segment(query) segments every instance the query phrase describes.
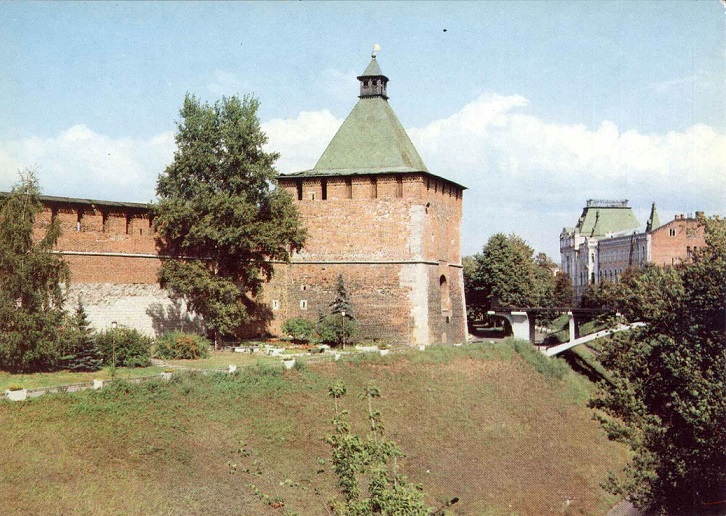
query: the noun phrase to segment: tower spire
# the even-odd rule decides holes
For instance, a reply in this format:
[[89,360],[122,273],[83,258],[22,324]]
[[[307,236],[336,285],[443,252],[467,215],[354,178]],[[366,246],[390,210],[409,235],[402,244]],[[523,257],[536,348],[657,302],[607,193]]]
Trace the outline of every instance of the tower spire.
[[653,202],[649,218],[646,225],[646,231],[648,232],[652,231],[656,229],[661,225],[658,214],[656,210],[656,206]]
[[371,98],[380,97],[387,101],[387,83],[389,79],[383,74],[376,59],[376,54],[381,48],[376,44],[373,48],[372,57],[371,61],[361,76],[356,77],[360,82],[360,98]]

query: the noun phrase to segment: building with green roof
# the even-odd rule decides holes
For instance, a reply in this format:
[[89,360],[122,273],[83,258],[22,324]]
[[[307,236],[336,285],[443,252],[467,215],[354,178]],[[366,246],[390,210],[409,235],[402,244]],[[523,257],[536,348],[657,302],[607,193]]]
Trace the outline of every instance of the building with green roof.
[[703,232],[695,218],[682,215],[665,225],[661,225],[656,206],[653,202],[644,230],[640,225],[627,200],[588,200],[575,227],[565,227],[560,235],[561,269],[571,277],[577,302],[584,295],[587,285],[606,281],[617,282],[624,271],[631,267],[640,268],[649,262],[667,266],[689,259],[698,248],[704,245]]

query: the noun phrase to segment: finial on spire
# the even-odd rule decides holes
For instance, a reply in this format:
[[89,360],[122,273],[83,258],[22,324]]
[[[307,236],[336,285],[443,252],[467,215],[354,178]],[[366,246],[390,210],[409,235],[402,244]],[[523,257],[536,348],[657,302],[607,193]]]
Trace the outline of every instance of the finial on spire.
[[373,46],[373,50],[371,56],[374,60],[376,57],[376,53],[380,51],[381,50],[381,46],[378,44],[374,44]]

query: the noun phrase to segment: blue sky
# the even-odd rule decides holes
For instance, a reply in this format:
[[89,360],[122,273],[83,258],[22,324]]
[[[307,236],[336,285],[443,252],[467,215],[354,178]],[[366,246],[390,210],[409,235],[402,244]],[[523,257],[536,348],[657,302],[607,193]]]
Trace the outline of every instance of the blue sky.
[[0,2],[0,190],[10,189],[20,168],[37,165],[44,194],[145,202],[154,198],[155,179],[172,157],[174,124],[186,91],[212,101],[224,95],[252,93],[261,100],[260,116],[273,148],[283,154],[278,166],[283,173],[312,167],[357,99],[357,76],[367,65],[374,42],[382,46],[378,61],[389,78],[390,102],[431,171],[470,187],[464,198],[463,253],[475,253],[495,232],[516,232],[558,261],[558,235],[563,226],[574,225],[587,198],[627,198],[644,224],[652,201],[657,203],[663,219],[697,210],[725,214],[726,184],[726,10],[719,0],[680,2],[576,2],[272,3]]

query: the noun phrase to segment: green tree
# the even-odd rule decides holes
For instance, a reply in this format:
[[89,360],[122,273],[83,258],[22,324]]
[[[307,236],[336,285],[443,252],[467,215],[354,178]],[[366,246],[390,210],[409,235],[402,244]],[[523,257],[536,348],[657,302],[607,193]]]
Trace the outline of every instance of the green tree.
[[101,368],[103,361],[102,355],[96,346],[94,333],[90,326],[86,312],[81,300],[79,299],[74,315],[68,319],[68,328],[67,330],[69,345],[65,355],[62,360],[62,365],[70,371],[95,371]]
[[257,113],[259,102],[253,97],[225,97],[211,105],[187,94],[182,106],[175,139],[177,146],[173,161],[159,177],[157,185],[159,200],[155,215],[161,253],[172,258],[164,260],[160,273],[160,284],[174,294],[185,299],[193,311],[201,315],[216,344],[218,335],[234,335],[245,324],[262,314],[254,300],[262,285],[273,275],[273,261],[288,261],[291,253],[302,248],[306,236],[289,193],[275,187],[277,174],[273,165],[279,154],[262,150],[268,139],[261,129]]
[[726,496],[726,274],[726,225],[723,220],[701,218],[706,230],[706,247],[695,256],[693,263],[667,269],[653,266],[629,277],[622,285],[622,305],[626,316],[648,323],[643,329],[615,336],[601,354],[601,361],[611,372],[612,384],[602,384],[591,405],[601,410],[598,417],[611,438],[627,443],[634,452],[632,462],[620,476],[612,475],[608,482],[609,489],[615,493],[628,494],[639,507],[651,509],[660,514],[698,514],[713,509],[722,515]]
[[555,284],[553,292],[552,306],[559,307],[569,307],[573,305],[574,299],[574,291],[571,278],[566,272],[558,271],[555,277]]
[[21,174],[19,183],[13,187],[10,195],[3,200],[0,209],[0,329],[0,369],[18,372],[26,372],[51,369],[56,366],[58,358],[59,336],[64,321],[62,283],[67,283],[69,278],[67,266],[60,256],[51,252],[60,234],[58,221],[51,221],[42,235],[34,235],[34,225],[36,218],[43,210],[36,176],[34,170],[27,170]]
[[354,314],[354,309],[347,289],[342,274],[339,274],[336,286],[336,296],[329,306],[331,314],[319,320],[316,329],[319,341],[328,344],[341,346],[343,349],[348,344],[352,344],[359,333],[360,329],[360,325]]
[[339,274],[336,287],[336,297],[330,304],[331,314],[338,314],[355,319],[354,311],[347,288],[346,288],[343,276]]
[[464,269],[467,304],[479,305],[483,313],[494,306],[511,307],[532,307],[549,305],[554,291],[554,273],[555,265],[543,252],[534,257],[534,251],[520,236],[499,233],[491,236],[481,253],[473,257],[474,263],[468,262]]

